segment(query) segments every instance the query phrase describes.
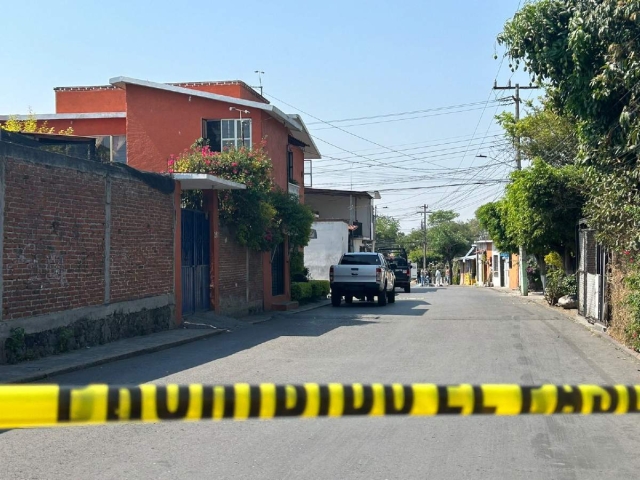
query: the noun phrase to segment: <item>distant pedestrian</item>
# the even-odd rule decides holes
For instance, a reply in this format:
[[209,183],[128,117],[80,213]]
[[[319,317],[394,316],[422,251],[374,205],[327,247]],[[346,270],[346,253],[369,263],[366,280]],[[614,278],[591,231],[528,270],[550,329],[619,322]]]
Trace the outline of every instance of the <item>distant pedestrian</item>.
[[450,277],[450,271],[448,267],[445,270],[445,285],[450,285],[451,282]]
[[440,270],[438,269],[437,268],[435,275],[435,285],[438,286],[442,286],[442,275]]

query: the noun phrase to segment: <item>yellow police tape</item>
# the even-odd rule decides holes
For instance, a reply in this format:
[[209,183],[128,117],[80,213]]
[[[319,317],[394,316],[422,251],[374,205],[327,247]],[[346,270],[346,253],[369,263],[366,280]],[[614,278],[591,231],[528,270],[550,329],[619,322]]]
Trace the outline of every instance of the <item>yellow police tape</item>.
[[31,386],[0,386],[0,429],[14,428],[98,424],[113,422],[155,422],[167,420],[193,421],[230,419],[243,420],[251,418],[268,419],[279,417],[334,417],[358,415],[376,416],[393,415],[428,416],[448,414],[461,415],[485,414],[494,415],[550,414],[635,413],[639,411],[640,386],[600,386],[594,385],[560,386],[479,385],[391,384],[351,385],[306,383],[302,385],[242,384],[213,386],[200,384],[159,386],[148,384],[137,386],[92,385],[80,387],[68,387],[53,385]]

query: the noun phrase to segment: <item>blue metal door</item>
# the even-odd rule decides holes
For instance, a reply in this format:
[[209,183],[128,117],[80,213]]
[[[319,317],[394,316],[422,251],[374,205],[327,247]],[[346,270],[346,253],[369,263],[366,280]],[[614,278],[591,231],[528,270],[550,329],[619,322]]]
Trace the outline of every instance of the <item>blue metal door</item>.
[[210,231],[209,222],[204,213],[200,211],[182,209],[181,215],[182,261],[182,314],[187,314],[210,309]]

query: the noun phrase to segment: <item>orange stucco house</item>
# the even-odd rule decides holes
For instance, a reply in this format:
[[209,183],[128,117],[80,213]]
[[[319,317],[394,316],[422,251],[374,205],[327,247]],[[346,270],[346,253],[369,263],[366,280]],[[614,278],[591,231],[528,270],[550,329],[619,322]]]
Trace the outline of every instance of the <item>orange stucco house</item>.
[[[167,173],[167,161],[170,155],[179,153],[201,137],[209,138],[212,150],[220,150],[226,146],[252,145],[264,140],[267,151],[273,162],[275,183],[284,190],[297,195],[304,202],[304,161],[320,158],[320,153],[300,116],[284,113],[242,81],[174,83],[167,84],[116,76],[106,86],[64,87],[55,88],[55,113],[35,116],[39,122],[45,122],[57,131],[72,127],[74,135],[97,137],[97,143],[106,149],[111,161],[124,163],[138,170]],[[222,313],[239,313],[277,308],[290,300],[288,246],[285,241],[275,252],[253,253],[235,244],[231,235],[218,225],[217,189],[243,188],[213,177],[176,176],[178,197],[184,189],[203,189],[205,193],[204,212],[176,211],[175,246],[176,305],[182,305],[184,314],[205,309],[213,309]],[[204,241],[205,254],[192,255],[190,243],[194,237]],[[0,123],[8,119],[9,115],[1,115]],[[190,228],[200,233],[192,236]]]

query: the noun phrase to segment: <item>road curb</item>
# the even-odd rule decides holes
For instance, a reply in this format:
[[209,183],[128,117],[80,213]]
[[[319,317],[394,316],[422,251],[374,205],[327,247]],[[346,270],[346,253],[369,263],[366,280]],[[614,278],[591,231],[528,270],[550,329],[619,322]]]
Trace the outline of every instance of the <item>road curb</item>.
[[187,338],[183,338],[157,345],[150,346],[127,352],[117,353],[86,362],[73,365],[59,367],[31,374],[27,374],[11,380],[5,383],[12,384],[19,384],[33,382],[45,379],[49,377],[82,370],[116,361],[135,357],[168,349],[229,332],[226,330],[212,330],[201,335]]
[[287,311],[283,312],[279,312],[278,315],[292,315],[309,311],[321,308],[330,305],[330,300],[321,301],[316,303],[303,306],[295,310]]

